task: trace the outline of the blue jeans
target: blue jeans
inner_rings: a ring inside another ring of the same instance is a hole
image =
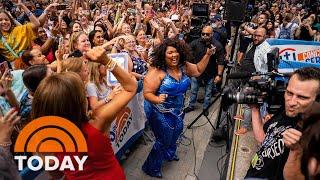
[[[189,107],[194,107],[197,99],[197,95],[199,90],[199,84],[201,80],[197,80],[196,78],[192,77],[191,80],[191,94],[190,98]],[[213,89],[215,89],[215,84],[213,82],[213,78],[212,78],[205,82],[206,86],[205,87],[205,96],[203,105],[203,109],[206,109],[209,105]]]

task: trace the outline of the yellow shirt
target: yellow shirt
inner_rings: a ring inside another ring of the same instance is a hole
[[[15,53],[19,55],[21,52],[27,49],[31,48],[31,44],[32,42],[36,37],[34,32],[32,28],[32,24],[31,23],[27,23],[27,24],[14,27],[12,31],[8,33],[4,32],[3,35],[5,37],[6,41]],[[2,54],[8,61],[13,62],[16,58],[4,45],[1,40],[0,42],[0,54]]]

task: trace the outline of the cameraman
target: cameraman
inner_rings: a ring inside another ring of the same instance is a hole
[[[267,30],[264,28],[257,28],[254,33],[253,36],[253,44],[249,46],[245,56],[241,64],[238,68],[238,71],[241,72],[248,73],[252,73],[257,72],[264,73],[268,71],[267,61],[267,53],[272,49],[266,40]],[[251,114],[250,108],[246,105],[244,105],[244,110],[243,117],[238,117],[244,121],[241,124],[241,128],[235,134],[240,135],[245,134],[250,126]],[[234,83],[234,87],[238,87],[239,85],[237,81],[235,85]],[[242,83],[246,84],[246,79]]]
[[[190,46],[192,50],[194,58],[194,63],[198,63],[203,57],[206,53],[207,48],[215,47],[215,52],[210,58],[210,60],[205,70],[202,75],[198,78],[192,78],[191,89],[191,95],[189,105],[186,109],[186,113],[195,110],[194,106],[196,102],[198,90],[199,90],[199,83],[204,80],[205,86],[205,95],[203,107],[204,111],[208,107],[211,99],[213,86],[216,84],[221,82],[224,69],[224,53],[223,48],[220,42],[213,38],[213,30],[211,26],[204,26],[201,33],[201,38],[195,40],[191,42]],[[218,70],[215,69],[218,64]]]
[[[268,121],[264,125],[260,116],[260,111],[258,107],[254,106],[251,107],[252,111],[252,120],[253,132],[256,139],[261,145],[251,161],[251,165],[247,173],[246,178],[283,179],[283,174],[284,166],[288,158],[289,150],[285,145],[283,137],[283,133],[290,128],[294,128],[302,122],[298,116],[304,117],[308,116],[312,109],[312,106],[316,100],[317,96],[319,96],[320,80],[320,69],[313,67],[308,67],[299,69],[294,72],[290,79],[284,95],[285,103],[285,111],[276,114]]]

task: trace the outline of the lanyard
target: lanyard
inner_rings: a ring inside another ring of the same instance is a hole
[[[4,45],[7,50],[16,58],[18,58],[23,54],[23,50],[20,54],[19,52],[19,55],[11,48],[4,37],[5,36],[1,36],[1,41]]]

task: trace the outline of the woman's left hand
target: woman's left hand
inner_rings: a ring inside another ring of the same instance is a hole
[[[120,84],[117,85],[113,88],[111,92],[108,96],[108,99],[111,100],[115,97],[114,96],[118,94],[123,90]]]
[[[13,109],[10,109],[6,115],[2,117],[0,117],[0,144],[12,143],[11,142],[11,135],[13,131],[14,126],[20,119],[19,115],[18,117],[18,112],[16,109],[12,108]]]
[[[9,74],[9,69],[6,69],[0,80],[0,82],[5,91],[6,92],[11,89],[12,83],[12,78]]]
[[[50,12],[54,10],[54,7],[58,6],[60,4],[56,3],[51,3],[50,5],[45,8],[45,12],[46,11]]]

